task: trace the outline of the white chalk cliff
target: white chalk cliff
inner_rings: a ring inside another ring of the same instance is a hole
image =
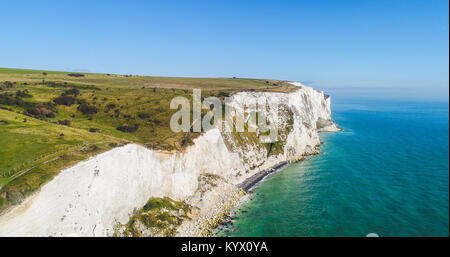
[[[171,153],[154,151],[136,144],[129,144],[98,155],[64,170],[38,192],[0,217],[0,236],[108,236],[113,234],[115,225],[126,223],[135,209],[139,209],[152,197],[169,197],[178,201],[186,201],[199,210],[193,220],[184,222],[179,228],[178,235],[197,235],[202,226],[217,215],[220,207],[232,198],[237,189],[237,185],[257,172],[271,167],[281,162],[299,159],[302,155],[316,151],[316,146],[320,143],[318,131],[335,131],[337,126],[331,121],[330,98],[322,92],[299,84],[299,89],[294,93],[241,92],[232,96],[236,109],[243,103],[248,103],[257,97],[265,98],[268,102],[278,101],[285,110],[275,119],[281,129],[279,134],[282,147],[274,154],[269,154],[268,148],[249,137],[241,136],[238,141],[235,134],[222,132],[216,129],[209,130],[194,140],[194,145],[188,147],[185,151]],[[203,174],[213,174],[219,176],[221,182],[214,188],[200,194],[199,187],[199,177]],[[274,117],[268,119],[273,122]]]

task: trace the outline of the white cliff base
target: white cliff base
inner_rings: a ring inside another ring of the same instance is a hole
[[[283,103],[284,112],[276,121],[281,128],[280,134],[281,140],[278,145],[269,148],[258,142],[253,136],[221,132],[217,129],[210,130],[194,140],[194,144],[183,152],[167,153],[150,150],[137,144],[130,144],[93,157],[63,171],[32,196],[0,217],[0,236],[110,236],[115,233],[118,225],[127,223],[134,210],[142,208],[151,197],[169,197],[177,201],[183,201],[192,206],[193,210],[177,229],[177,236],[199,236],[208,234],[221,215],[230,209],[244,193],[236,186],[258,172],[269,168],[283,162],[300,160],[303,155],[317,152],[316,148],[320,143],[318,131],[337,131],[336,125],[331,121],[330,98],[322,92],[296,83],[300,87],[296,92],[288,94],[282,93],[236,93],[232,101],[236,108],[245,103],[251,102],[256,97],[261,97],[270,102],[276,100]],[[214,176],[214,183],[205,184],[203,178],[208,175]]]

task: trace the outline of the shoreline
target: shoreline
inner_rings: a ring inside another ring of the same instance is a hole
[[[287,161],[283,161],[273,166],[258,172],[247,178],[243,182],[234,185],[228,184],[222,186],[215,191],[220,192],[217,196],[217,198],[214,204],[206,206],[206,209],[200,211],[199,216],[192,220],[190,220],[183,224],[178,229],[177,236],[212,237],[216,236],[216,230],[224,224],[230,219],[232,214],[240,207],[243,202],[243,199],[251,195],[251,189],[258,185],[262,181],[271,174],[281,170],[291,162]]]
[[[232,217],[243,203],[246,201],[250,201],[252,197],[248,197],[252,194],[252,189],[258,186],[260,182],[261,182],[270,175],[282,170],[288,165],[296,162],[305,160],[305,158],[301,158],[296,161],[283,161],[267,169],[258,172],[246,179],[242,182],[236,185],[237,190],[245,192],[245,194],[241,195],[238,201],[231,201],[226,211],[219,214],[214,225],[208,228],[206,236],[211,237],[216,237],[219,232],[221,231],[220,227],[224,227],[228,224],[232,223]],[[308,156],[313,155],[322,154],[318,149],[323,142],[322,142],[315,146],[317,151],[309,154],[303,154]]]
[[[242,194],[236,193],[229,202],[226,207],[224,211],[219,211],[213,223],[209,223],[209,226],[203,231],[207,232],[204,235],[208,237],[216,237],[220,231],[220,227],[225,226],[233,221],[232,216],[239,208],[244,202],[250,200],[251,190],[257,186],[266,178],[270,175],[283,170],[286,166],[292,162],[287,161],[283,161],[267,169],[258,172],[235,186],[236,192],[242,192]],[[237,194],[240,197],[236,197]]]
[[[286,113],[278,123],[282,125],[292,120],[293,129],[286,132],[283,144],[289,147],[280,153],[268,156],[267,149],[261,145],[250,143],[257,138],[246,135],[242,138],[235,138],[223,134],[217,129],[208,131],[194,140],[194,144],[181,153],[165,154],[150,150],[137,144],[129,144],[121,148],[116,148],[62,171],[54,179],[44,186],[31,207],[35,210],[45,210],[48,214],[36,221],[36,212],[28,211],[14,218],[14,222],[6,224],[2,229],[9,234],[28,234],[58,236],[76,235],[95,236],[111,236],[117,223],[125,224],[133,214],[131,210],[142,208],[151,197],[168,197],[177,201],[183,201],[193,207],[182,222],[177,223],[176,236],[213,236],[212,229],[220,226],[225,217],[241,205],[243,196],[247,195],[269,175],[280,170],[289,163],[300,161],[306,156],[319,153],[320,140],[318,135],[319,129],[336,130],[330,116],[330,98],[324,98],[323,92],[304,86],[294,93],[279,95],[260,94],[268,100],[282,100],[289,103],[288,107],[298,112],[298,115]],[[234,100],[237,104],[247,102],[255,97],[254,93],[239,93]],[[299,99],[311,99],[313,109],[305,108]],[[321,118],[326,126],[314,127],[317,117]],[[36,223],[40,226],[23,226],[24,223]],[[124,182],[129,190],[123,192]],[[107,193],[97,194],[104,191],[108,187]]]
[[[217,237],[218,233],[220,233],[222,227],[226,227],[227,225],[232,224],[234,215],[239,209],[242,204],[246,202],[251,200],[252,190],[256,187],[262,182],[270,175],[283,170],[287,166],[292,162],[287,161],[283,161],[269,168],[256,173],[242,182],[236,185],[237,191],[243,192],[238,199],[231,200],[226,211],[220,213],[216,219],[214,226],[210,226],[207,230],[206,237]]]
[[[260,171],[250,177],[246,179],[241,183],[237,185],[238,188],[246,192],[249,192],[251,188],[253,188],[257,183],[261,181],[269,175],[281,169],[290,163],[288,161],[284,161],[272,167],[265,170]]]

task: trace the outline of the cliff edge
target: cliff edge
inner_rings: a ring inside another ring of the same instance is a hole
[[[279,140],[275,143],[265,144],[260,142],[258,133],[221,132],[217,129],[209,130],[194,140],[194,144],[182,152],[163,152],[151,150],[137,144],[129,144],[98,155],[64,170],[38,192],[0,217],[0,236],[162,236],[166,235],[193,236],[207,235],[225,213],[236,204],[244,192],[237,186],[259,172],[269,169],[281,163],[301,160],[306,155],[317,153],[320,142],[318,132],[325,131],[337,131],[336,126],[331,119],[330,98],[321,91],[297,83],[298,90],[292,93],[242,92],[232,95],[232,103],[236,109],[258,98],[263,98],[268,102],[278,101],[280,112],[269,116],[268,121],[277,123]]]

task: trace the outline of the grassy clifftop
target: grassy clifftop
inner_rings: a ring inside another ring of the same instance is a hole
[[[16,203],[48,181],[62,169],[90,156],[127,142],[135,142],[143,144],[150,148],[166,150],[179,150],[188,145],[200,133],[173,133],[169,127],[170,117],[176,111],[169,108],[170,100],[177,95],[192,99],[192,89],[201,88],[203,97],[216,96],[220,98],[241,91],[258,91],[291,92],[295,87],[283,81],[264,79],[216,78],[183,78],[64,72],[0,68],[0,211],[6,207]]]

